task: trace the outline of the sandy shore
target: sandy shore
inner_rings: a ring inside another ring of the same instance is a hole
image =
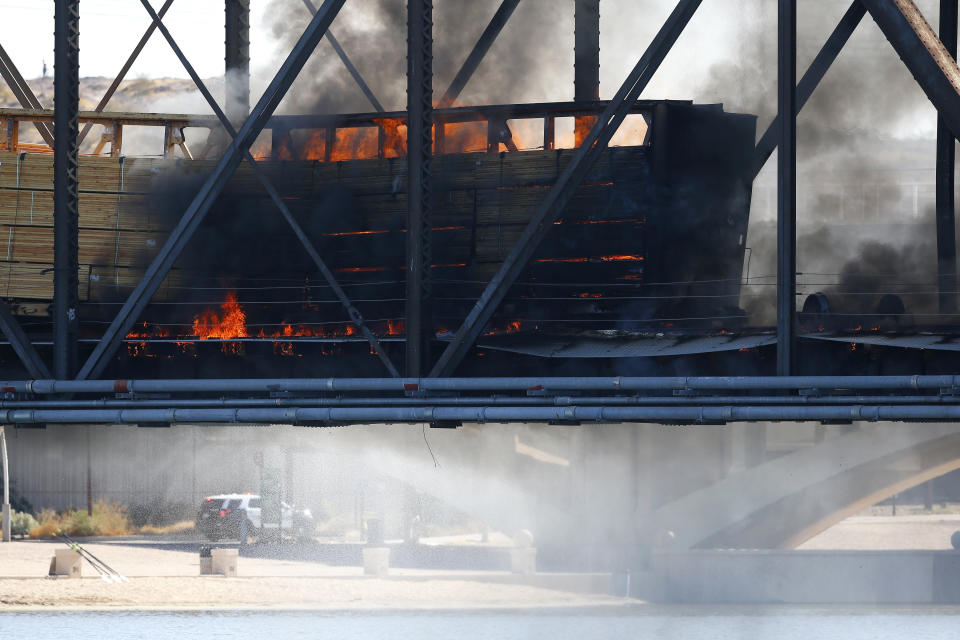
[[[199,576],[199,554],[174,545],[165,548],[151,541],[90,541],[84,546],[131,580],[126,584],[105,583],[89,565],[84,565],[82,579],[45,577],[55,549],[64,547],[61,542],[23,541],[0,544],[0,610],[27,608],[213,608],[303,608],[325,610],[403,609],[548,608],[618,606],[631,601],[604,595],[610,577],[543,574],[525,577],[499,572],[393,569],[385,579],[364,576],[360,567],[326,565],[316,562],[240,557],[239,577]],[[949,549],[951,534],[960,529],[960,514],[935,515],[867,516],[851,517],[805,543],[800,549],[892,550],[897,549]]]
[[[81,579],[45,577],[53,551],[64,545],[50,542],[19,541],[0,545],[0,609],[45,607],[68,608],[235,608],[258,607],[328,609],[443,609],[611,606],[622,604],[625,600],[596,593],[577,593],[567,589],[583,584],[582,580],[567,581],[554,576],[524,578],[501,572],[468,572],[395,569],[385,578],[364,577],[359,567],[333,567],[317,563],[242,557],[239,561],[239,577],[199,576],[199,559],[197,553],[153,548],[142,544],[90,543],[83,546],[131,580],[125,584],[105,583],[88,564]],[[593,582],[598,585],[605,582],[600,575]]]
[[[803,549],[878,550],[907,550],[911,549],[938,550],[951,549],[951,535],[960,529],[960,514],[943,514],[938,515],[866,516],[851,517],[812,538],[798,548]]]

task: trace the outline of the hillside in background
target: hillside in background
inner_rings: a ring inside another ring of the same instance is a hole
[[[190,79],[175,78],[140,78],[123,81],[108,104],[106,110],[116,112],[175,113],[210,113]],[[156,154],[162,145],[162,130],[136,127],[127,129],[124,136],[124,152]],[[80,111],[94,111],[113,80],[103,77],[81,78]],[[45,78],[35,78],[27,82],[44,108],[52,108],[54,91],[52,75]],[[22,108],[5,83],[0,80],[0,108]],[[21,143],[36,144],[43,142],[33,126],[26,125],[21,127],[20,136]],[[87,138],[81,148],[81,153],[91,153],[99,140],[102,129],[98,124]],[[205,81],[216,96],[224,90],[222,78]]]
[[[196,92],[190,79],[168,78],[159,78],[155,79],[141,78],[124,81],[113,97],[108,106],[109,111],[159,111],[153,105],[174,105],[178,102],[191,103],[190,96]],[[102,77],[81,78],[80,110],[94,110],[113,79]],[[53,78],[51,74],[46,78],[37,78],[27,81],[43,106],[51,109],[53,105]],[[21,106],[5,83],[0,82],[0,108],[17,108]]]

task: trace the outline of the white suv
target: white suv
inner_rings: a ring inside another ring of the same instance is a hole
[[[260,536],[264,530],[278,530],[278,523],[274,522],[263,523],[261,516],[261,498],[258,494],[225,494],[206,497],[200,506],[197,516],[197,530],[203,536],[212,541],[228,538],[238,538],[245,543],[248,536]],[[298,538],[311,537],[315,529],[315,523],[309,509],[297,509],[281,501],[281,533],[288,532]]]

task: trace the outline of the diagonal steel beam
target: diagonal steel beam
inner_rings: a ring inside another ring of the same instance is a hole
[[[347,296],[332,272],[316,250],[313,244],[259,164],[248,151],[244,148],[243,155],[273,202],[278,208],[311,258],[346,310],[350,319],[362,333],[392,376],[399,377],[399,373],[380,342],[366,324],[362,316]],[[229,119],[174,39],[172,35],[146,0],[141,0],[145,8],[177,57],[231,138],[236,139],[237,133]]]
[[[48,379],[52,377],[49,370],[26,335],[19,323],[12,314],[8,305],[4,301],[0,301],[0,331],[7,338],[18,357],[30,375],[36,379]]]
[[[30,88],[11,59],[0,44],[0,73],[18,101],[24,109],[41,110],[44,108]],[[51,126],[45,123],[34,123],[39,133],[47,145],[53,148],[54,144],[53,132]]]
[[[384,112],[385,110],[369,86],[365,81],[362,75],[352,62],[347,54],[333,34],[329,29],[326,35],[338,56],[368,100],[377,112]],[[317,11],[311,0],[303,0],[303,3],[313,16]]]
[[[955,137],[960,137],[960,68],[912,0],[861,0],[879,27],[935,107]]]
[[[798,113],[802,110],[866,14],[866,9],[859,0],[854,0],[797,85],[797,107]],[[753,174],[754,179],[761,170],[779,144],[781,124],[779,114],[769,126],[756,146]]]
[[[956,143],[943,118],[938,116],[937,137],[936,207],[938,273],[939,303],[939,313],[944,314],[955,313],[957,308],[957,264],[955,194]],[[944,43],[950,55],[956,57],[958,45],[958,0],[940,0],[940,38]]]
[[[244,150],[248,150],[265,126],[346,0],[325,0],[247,119],[239,130],[237,135],[204,183],[137,286],[128,298],[79,372],[77,378],[81,380],[99,376],[125,336],[129,331],[212,206],[241,162]]]
[[[680,0],[673,11],[588,135],[543,201],[537,208],[525,230],[497,273],[487,286],[431,372],[431,376],[448,376],[453,372],[471,348],[509,289],[519,276],[575,192],[606,148],[611,139],[700,5],[703,0]]]
[[[112,98],[132,66],[135,62],[156,29],[155,23],[151,23],[115,78],[95,108],[94,112],[102,112]],[[93,126],[93,123],[87,123],[80,132],[78,140],[78,146],[82,144]],[[159,17],[163,18],[175,0],[166,0],[159,12]]]
[[[458,98],[480,65],[493,44],[520,3],[520,0],[504,0],[499,8],[482,34],[471,52],[438,103],[438,108],[446,108],[452,105]]]

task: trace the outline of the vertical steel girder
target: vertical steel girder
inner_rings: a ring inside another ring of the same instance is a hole
[[[942,117],[946,125],[955,137],[960,137],[960,69],[912,0],[861,0],[879,27]]]
[[[956,139],[951,133],[943,116],[938,113],[937,146],[936,204],[939,305],[939,313],[955,313],[957,309],[957,258],[955,212],[955,169]],[[958,0],[940,0],[940,39],[949,54],[956,59],[958,39]]]
[[[574,100],[578,102],[589,102],[599,100],[600,90],[600,0],[575,0],[575,89]]]
[[[575,83],[574,100],[578,102],[591,102],[599,100],[600,78],[600,0],[575,0]],[[586,132],[590,130],[596,118],[590,116],[580,116],[575,119],[575,144],[580,145]]]
[[[797,98],[796,77],[797,11],[797,0],[779,0],[778,25],[778,110],[780,122],[780,138],[778,154],[778,210],[777,315],[777,374],[781,376],[793,375],[795,365],[796,335],[796,129]]]
[[[22,107],[26,109],[42,110],[43,107],[4,49],[0,45],[0,75],[5,81]],[[36,128],[47,145],[53,148],[54,144],[53,132],[49,124],[43,123],[35,123]]]
[[[154,23],[151,23],[138,43],[93,111],[98,113],[103,111],[117,90],[132,66],[146,45],[156,28]],[[78,141],[78,147],[83,143],[93,126],[93,123],[87,123],[83,128],[80,133]],[[159,11],[159,17],[163,18],[175,0],[166,0]]]
[[[250,105],[250,0],[225,0],[225,41],[226,99],[225,103],[226,111],[231,122],[241,123],[249,113]]]
[[[78,374],[77,379],[93,378],[100,375],[125,335],[131,328],[216,200],[239,165],[245,151],[252,145],[285,95],[324,34],[344,4],[346,0],[325,0],[264,93],[213,170],[204,183],[137,286],[125,302]]]
[[[504,0],[477,42],[437,105],[441,108],[451,107],[458,98],[480,65],[493,44],[520,3],[520,0]]]
[[[78,307],[78,229],[79,225],[78,204],[78,179],[79,43],[79,0],[57,0],[55,6],[55,54],[54,83],[55,101],[54,124],[54,291],[52,310],[54,333],[54,375],[59,379],[71,378],[76,371],[77,361]]]
[[[377,112],[385,112],[384,108],[364,79],[362,75],[352,62],[347,54],[334,35],[332,31],[328,30],[326,36],[340,59],[370,103]],[[316,13],[316,9],[310,0],[303,0],[303,2],[312,15]]]
[[[471,348],[509,289],[517,279],[568,202],[606,148],[611,139],[701,4],[702,0],[680,0],[656,36],[578,149],[545,198],[532,215],[531,220],[499,270],[487,286],[431,372],[432,377],[450,376]]]
[[[809,67],[797,86],[797,114],[802,110],[866,14],[866,10],[859,0],[854,0]],[[759,173],[779,144],[781,124],[779,114],[769,126],[756,146],[753,177]]]
[[[432,332],[430,271],[432,262],[431,231],[432,196],[431,187],[433,124],[433,0],[408,0],[408,211],[406,256],[407,260],[406,345],[406,376],[419,378],[429,366],[430,352],[430,340]]]
[[[333,273],[325,263],[292,213],[257,161],[252,156],[248,150],[244,149],[243,155],[273,202],[278,208],[311,258],[346,310],[350,319],[359,329],[392,376],[399,377],[399,373],[386,353],[382,345],[366,324],[362,316],[346,295]],[[179,60],[219,120],[231,139],[236,139],[237,133],[232,124],[164,24],[146,0],[141,0],[144,6]]]

